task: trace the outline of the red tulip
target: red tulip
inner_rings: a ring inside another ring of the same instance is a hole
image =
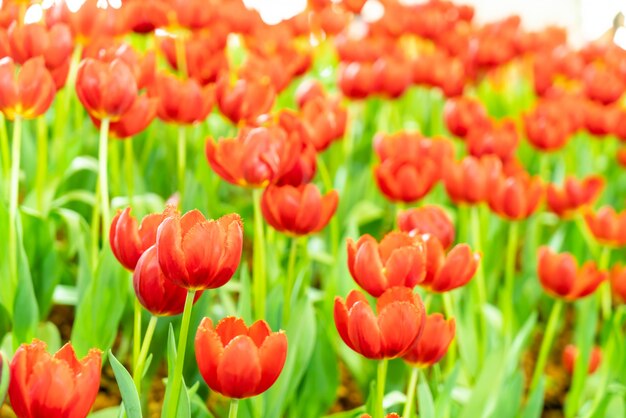
[[[580,209],[590,205],[598,198],[604,186],[604,179],[599,176],[589,176],[578,181],[575,177],[568,176],[565,180],[563,186],[559,187],[551,183],[547,184],[546,195],[546,203],[550,210],[561,217],[567,217],[579,211]]]
[[[494,212],[503,217],[513,220],[518,220],[525,219],[532,215],[538,207],[544,192],[542,181],[539,177],[530,177],[526,172],[508,177],[502,177],[495,181],[489,199],[489,205]]]
[[[471,204],[475,204],[487,202],[493,190],[493,185],[501,176],[503,169],[501,161],[495,156],[485,156],[481,158],[477,158],[472,156],[467,156],[458,162],[448,164],[443,170],[443,179],[446,190],[451,200],[458,204],[462,203]]]
[[[135,1],[126,1],[121,9],[126,14],[126,24],[129,29],[136,33],[145,34],[151,33],[158,28],[165,27],[168,23],[168,17],[169,7],[166,1],[154,0],[148,2],[141,0]]]
[[[547,102],[541,103],[530,113],[524,116],[524,123],[526,135],[530,143],[536,148],[543,151],[555,151],[563,148],[566,144],[572,132],[572,128],[569,119],[563,117],[562,110],[558,103]]]
[[[159,100],[155,98],[150,98],[145,95],[139,95],[128,111],[124,113],[118,121],[110,124],[110,131],[113,136],[122,139],[129,138],[145,130],[156,117]],[[101,125],[97,119],[96,126]]]
[[[539,248],[538,253],[538,275],[541,284],[548,293],[556,297],[562,298],[571,301],[579,299],[589,295],[594,292],[599,285],[607,278],[607,273],[597,270],[595,262],[591,261],[587,262],[579,268],[577,260],[569,253],[555,253],[545,246]]]
[[[579,355],[579,350],[575,345],[569,344],[565,348],[562,355],[562,363],[564,368],[569,374],[573,374],[574,372],[576,362]],[[589,360],[589,365],[587,371],[589,375],[594,373],[598,368],[600,364],[602,357],[602,352],[599,346],[594,346],[591,350]]]
[[[626,168],[626,147],[624,146],[623,146],[618,149],[616,157],[617,159],[618,164],[624,168]]]
[[[295,94],[296,102],[301,110],[307,102],[318,99],[327,99],[326,93],[323,86],[318,80],[312,79],[307,79],[301,83],[296,90]]]
[[[390,413],[386,415],[385,418],[401,418],[398,414],[394,413]],[[362,418],[372,418],[371,415],[367,414],[363,414],[359,417]]]
[[[39,57],[43,57],[47,68],[51,71],[61,66],[68,61],[72,53],[74,46],[71,31],[67,25],[60,23],[55,24],[49,28],[42,24],[29,24],[21,25],[16,22],[9,27],[7,32],[10,49],[10,55],[17,63],[22,64],[32,58]]]
[[[170,8],[170,12],[174,12],[175,22],[178,26],[193,30],[203,29],[208,27],[216,21],[218,5],[214,1],[208,2],[205,0],[168,0]]]
[[[414,162],[391,159],[388,159],[375,168],[376,182],[381,192],[388,198],[393,201],[400,201],[408,203],[412,203],[418,201],[429,193],[439,179],[440,171],[438,166],[432,161],[428,159],[424,159],[420,162]]]
[[[156,59],[154,50],[150,50],[143,55],[136,51],[130,44],[106,39],[99,42],[94,42],[85,47],[83,54],[83,58],[92,58],[105,63],[110,63],[117,59],[121,60],[125,64],[126,64],[133,74],[137,85],[137,89],[140,90],[151,87],[155,80]]]
[[[614,132],[619,114],[616,107],[604,105],[591,101],[581,102],[581,109],[578,110],[584,117],[584,125],[591,134],[598,136],[604,136]]]
[[[206,155],[211,168],[225,180],[235,185],[255,187],[263,187],[276,182],[283,176],[292,169],[297,160],[302,145],[297,139],[289,138],[284,130],[276,126],[240,130],[237,138],[231,138],[223,139],[216,143],[209,139],[206,144]]]
[[[242,319],[231,317],[225,317],[214,327],[212,321],[208,318],[203,319],[198,328],[195,340],[195,346],[196,358],[200,372],[210,389],[223,395],[233,398],[245,398],[258,395],[264,392],[272,386],[279,376],[283,368],[287,354],[287,337],[283,331],[272,332],[267,323],[261,319],[248,328]]]
[[[259,116],[267,114],[271,109],[274,103],[276,96],[276,92],[273,86],[268,82],[264,80],[251,80],[243,78],[238,78],[233,85],[230,81],[230,75],[226,73],[223,76],[219,77],[216,86],[216,95],[217,103],[221,112],[234,123],[245,122],[254,122]]]
[[[171,75],[161,73],[156,76],[154,85],[149,90],[149,94],[153,97],[159,97],[159,105],[157,111],[158,116],[162,121],[183,124],[192,124],[205,120],[212,108],[214,103],[214,90],[212,86],[208,86],[202,87],[195,79],[189,79],[183,80]]]
[[[78,360],[70,343],[68,343],[52,356],[46,350],[46,343],[34,339],[30,345],[22,344],[16,352],[11,363],[11,377],[8,392],[12,407],[16,415],[21,418],[86,417],[95,401],[99,389],[101,368],[101,354],[99,350],[93,349],[82,360]]]
[[[476,129],[489,124],[487,112],[481,102],[475,99],[467,97],[457,97],[459,98],[448,99],[445,104],[444,109],[444,119],[447,128],[450,133],[461,138],[465,138],[471,130]]]
[[[274,121],[269,120],[267,126],[271,127],[274,123],[284,130],[288,137],[288,141],[294,141],[300,145],[295,147],[300,149],[296,161],[292,168],[279,177],[276,181],[277,186],[290,185],[296,187],[309,182],[313,179],[317,169],[317,153],[310,139],[307,127],[296,113],[287,109],[283,109],[274,117]]]
[[[363,99],[370,95],[374,94],[379,91],[379,81],[374,73],[373,64],[367,63],[352,62],[346,65],[342,63],[339,67],[338,84],[343,94],[347,97],[353,99]]]
[[[454,243],[455,233],[454,225],[447,214],[441,207],[433,205],[426,205],[419,208],[413,208],[405,211],[401,211],[397,216],[397,223],[400,230],[406,232],[413,234],[429,234],[435,236],[441,243],[446,250]]]
[[[424,280],[426,269],[426,251],[420,236],[411,236],[407,233],[401,232],[391,232],[382,239],[379,245],[371,235],[364,235],[355,243],[351,238],[347,239],[348,266],[351,274],[355,281],[365,290],[374,297],[379,297],[390,288],[399,286],[412,288]]]
[[[50,25],[61,22],[67,24],[70,28],[75,38],[77,43],[85,45],[103,38],[112,38],[122,34],[128,30],[127,22],[124,16],[123,8],[116,8],[110,7],[100,8],[100,0],[87,0],[81,3],[77,10],[71,10],[69,2],[55,2],[53,6],[46,11],[46,23]],[[75,2],[72,6],[77,6]]]
[[[185,289],[174,284],[166,278],[161,269],[158,260],[157,249],[154,244],[144,252],[137,263],[133,275],[133,286],[137,297],[142,306],[153,315],[162,316],[171,316],[178,315],[183,312],[187,293]],[[196,292],[194,302],[201,296],[202,292]]]
[[[341,138],[345,133],[347,121],[347,113],[346,109],[341,107],[338,100],[334,100],[321,97],[316,97],[306,101],[301,108],[301,117],[304,123],[309,129],[309,136],[312,143],[317,151],[321,152],[328,148],[332,142]]]
[[[468,153],[479,158],[485,155],[497,155],[503,162],[512,159],[515,155],[519,140],[515,125],[512,120],[505,120],[501,123],[490,126],[484,126],[480,129],[472,129],[466,139]]]
[[[426,266],[426,275],[423,281],[419,285],[431,291],[439,293],[447,292],[463,286],[469,282],[476,272],[481,256],[477,253],[473,253],[470,247],[466,244],[457,244],[446,254],[442,245],[436,237],[429,235],[422,235],[426,248],[427,261]]]
[[[626,245],[626,211],[617,213],[613,207],[609,206],[604,206],[596,212],[588,211],[585,215],[585,220],[587,225],[594,236],[601,244],[619,247]]]
[[[193,210],[188,212],[181,217],[178,213],[167,217],[158,228],[156,243],[158,257],[160,266],[165,276],[175,284],[189,290],[203,290],[217,288],[222,286],[229,281],[237,269],[241,257],[243,241],[243,227],[241,217],[236,214],[225,215],[217,220],[207,220],[199,210]]]
[[[582,77],[584,84],[585,92],[588,98],[601,104],[606,105],[616,102],[622,95],[626,88],[626,84],[623,80],[623,77],[611,68],[600,65],[590,65],[585,68]]]
[[[56,90],[52,77],[45,67],[43,57],[33,58],[25,62],[16,75],[15,62],[10,58],[6,57],[0,60],[0,109],[8,119],[12,120],[18,117],[26,119],[33,119],[39,117],[47,111],[53,101]]]
[[[614,265],[610,272],[610,276],[609,277],[613,293],[621,303],[626,303],[626,267],[619,263]]]
[[[296,235],[306,235],[321,231],[328,223],[336,210],[338,202],[338,194],[334,190],[323,196],[314,184],[309,183],[298,187],[290,186],[268,186],[262,195],[261,206],[263,217],[273,228],[281,232]]]
[[[455,331],[456,327],[454,317],[446,321],[442,314],[438,313],[427,315],[425,322],[424,329],[421,337],[417,339],[409,351],[403,356],[403,360],[414,366],[423,368],[432,366],[440,361],[446,353],[451,343],[455,336]]]
[[[396,98],[402,95],[412,83],[412,74],[411,69],[406,60],[393,57],[383,56],[376,60],[372,68],[373,74],[378,83],[377,87],[379,92],[390,98]]]
[[[142,220],[139,228],[137,224],[137,220],[130,215],[131,209],[130,207],[118,212],[112,221],[109,233],[109,240],[113,254],[124,267],[129,270],[134,270],[137,263],[143,252],[156,243],[157,230],[162,221],[173,212],[176,210],[172,207],[168,206],[162,214],[156,213],[147,215]]]
[[[424,307],[419,295],[413,293],[411,289],[403,287],[395,287],[389,289],[378,298],[376,304],[378,316],[375,315],[366,298],[361,292],[354,290],[349,293],[345,301],[340,297],[335,297],[334,312],[334,319],[338,332],[345,344],[353,350],[367,358],[372,359],[395,358],[405,354],[422,333],[426,315]]]
[[[113,122],[118,121],[132,106],[137,97],[137,84],[130,68],[120,59],[116,59],[109,63],[87,58],[81,62],[77,75],[76,88],[78,98],[91,116],[97,119],[108,119]]]

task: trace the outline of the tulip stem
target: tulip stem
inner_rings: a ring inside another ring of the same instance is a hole
[[[196,291],[194,290],[188,290],[185,302],[177,350],[177,353],[170,395],[171,397],[168,407],[167,417],[172,418],[176,418],[177,414],[179,399],[183,377],[183,371],[187,341],[192,309]]]
[[[239,400],[237,399],[231,399],[229,411],[229,418],[236,418],[237,416],[238,410],[238,406]]]
[[[19,186],[20,162],[22,134],[22,120],[20,116],[16,116],[14,120],[13,127],[11,162],[10,191],[9,202],[9,229],[8,233],[9,243],[9,265],[10,273],[13,283],[17,283],[18,279],[17,252],[18,245],[17,238],[17,225]]]
[[[416,389],[419,373],[419,368],[415,367],[411,367],[411,372],[408,385],[407,391],[406,400],[403,412],[402,417],[407,418],[412,418],[412,409],[415,402],[415,395]]]
[[[141,397],[141,385],[144,372],[145,363],[152,340],[157,323],[159,317],[155,316],[152,316],[148,325],[144,339],[141,345],[141,349],[139,354],[137,363],[135,363],[135,367],[133,375],[134,382],[138,392]]]
[[[265,237],[264,236],[264,222],[261,211],[261,207],[262,189],[253,189],[254,224],[253,255],[253,284],[256,315],[257,319],[265,319],[265,307],[267,286],[266,281]]]
[[[449,318],[455,317],[453,296],[451,292],[449,291],[442,294],[445,315]],[[447,362],[448,372],[456,363],[456,347],[455,347],[457,339],[453,339],[448,349]]]
[[[291,240],[290,250],[289,254],[286,281],[284,289],[284,300],[283,317],[284,327],[288,323],[290,315],[290,306],[292,302],[292,292],[294,287],[295,279],[295,265],[298,246],[298,238],[294,237]]]
[[[605,283],[601,284],[600,292],[602,312],[602,316],[605,321],[609,319],[611,315],[612,311],[612,307],[611,286],[609,280]],[[598,270],[606,270],[609,266],[611,255],[611,248],[608,246],[604,246],[602,250],[598,264]]]
[[[337,216],[332,216],[330,222],[330,236],[331,244],[330,246],[332,255],[335,260],[338,254],[339,244],[339,225]],[[328,192],[333,189],[333,183],[327,166],[324,160],[321,156],[318,160],[318,165],[320,176],[326,192]]]
[[[37,164],[35,184],[36,184],[37,204],[39,212],[43,214],[44,210],[44,196],[45,184],[48,168],[47,169],[48,159],[48,148],[47,127],[45,117],[43,116],[37,118],[36,124],[37,132]]]
[[[519,223],[516,221],[511,221],[509,225],[509,233],[506,253],[505,278],[504,296],[501,302],[502,309],[504,317],[504,328],[506,335],[510,338],[515,330],[514,319],[513,303],[514,295],[514,283],[517,251],[519,236]]]
[[[562,299],[556,299],[553,305],[545,330],[535,368],[532,377],[529,394],[530,392],[531,394],[538,384],[540,379],[543,374],[551,347],[554,339],[557,327],[563,307],[564,303]]]
[[[186,135],[185,126],[181,125],[178,128],[177,155],[178,181],[178,187],[180,207],[182,208],[184,203],[185,173],[186,169]]]
[[[188,76],[187,64],[185,46],[185,41],[182,34],[178,33],[175,38],[175,50],[177,65],[178,69],[182,76],[182,77],[187,78]]]
[[[479,320],[480,329],[482,337],[481,342],[481,346],[486,344],[488,340],[487,335],[487,325],[483,311],[487,303],[487,302],[484,267],[483,259],[479,262],[476,277],[476,285],[478,305],[476,310]],[[481,232],[479,206],[473,206],[471,213],[471,224],[472,234],[474,238],[474,246],[476,251],[483,257],[482,250],[482,239]]]
[[[7,131],[6,121],[3,113],[0,112],[0,150],[2,169],[2,175],[3,179],[8,179],[10,175],[10,158],[9,141]],[[3,185],[2,189],[6,190]]]
[[[141,306],[138,299],[135,297],[134,306],[134,317],[133,340],[133,367],[137,368],[139,360],[141,345],[141,334],[142,330],[141,323],[142,316],[141,315]]]
[[[383,403],[385,392],[385,386],[387,370],[388,363],[388,359],[383,359],[379,361],[377,371],[377,382],[376,386],[377,392],[377,401],[375,407],[375,412],[373,418],[384,418],[384,408]]]
[[[576,223],[580,232],[584,239],[593,257],[597,257],[599,249],[597,244],[591,234],[586,224],[582,215],[576,217]]]
[[[133,143],[131,142],[132,138],[128,138],[124,140],[124,146],[125,150],[124,154],[126,175],[126,184],[127,188],[128,202],[129,206],[133,207],[134,185],[134,175],[133,171],[134,157]]]
[[[99,169],[100,201],[102,217],[102,229],[101,233],[105,236],[105,232],[109,229],[110,222],[109,194],[108,189],[108,177],[107,164],[109,119],[105,118],[101,120],[99,144],[99,153],[98,157]]]

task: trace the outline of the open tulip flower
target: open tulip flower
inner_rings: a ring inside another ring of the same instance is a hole
[[[578,212],[580,209],[590,205],[598,198],[605,184],[604,178],[598,176],[589,176],[580,180],[573,177],[567,177],[564,182],[562,187],[549,183],[546,189],[546,204],[550,210],[560,217],[567,217]]]
[[[454,243],[455,237],[455,228],[450,218],[441,207],[433,205],[426,205],[418,208],[414,208],[399,212],[397,216],[397,222],[399,230],[416,235],[429,234],[435,236],[446,250]]]
[[[626,245],[626,211],[616,212],[614,208],[610,206],[604,206],[595,212],[590,210],[584,215],[587,226],[597,241],[605,245],[620,247]]]
[[[449,291],[463,286],[469,282],[476,272],[481,258],[479,254],[473,253],[470,247],[466,244],[457,244],[446,254],[444,248],[439,240],[435,236],[426,234],[422,236],[426,249],[427,261],[425,278],[419,285],[431,291],[440,293]]]
[[[15,63],[10,57],[0,58],[0,111],[10,120],[17,118],[32,119],[43,115],[48,109],[53,101],[56,90],[53,78],[46,68],[43,57],[32,58],[26,61],[17,72]]]
[[[554,296],[570,301],[579,299],[589,295],[594,292],[599,285],[607,278],[607,273],[597,269],[595,262],[589,261],[580,267],[574,256],[568,253],[564,253],[558,254],[553,252],[547,247],[541,247],[538,251],[538,275],[541,284],[547,292]]]
[[[421,237],[402,232],[390,232],[378,243],[371,235],[364,235],[356,242],[349,238],[347,242],[348,260],[348,267],[353,278],[361,287],[374,297],[380,297],[387,289],[399,286],[406,287],[411,289],[424,280],[426,269],[426,250]]]
[[[447,100],[444,109],[444,121],[449,132],[458,137],[462,138],[466,138],[470,131],[488,125],[489,121],[487,113],[481,102],[476,99],[468,97],[460,97]]]
[[[183,124],[192,124],[204,120],[211,111],[214,103],[214,88],[211,86],[201,86],[195,79],[190,79],[182,80],[173,75],[161,73],[156,76],[154,84],[149,89],[149,95],[158,99],[157,115],[162,121]]]
[[[265,321],[260,320],[247,327],[242,319],[233,317],[226,317],[218,322],[216,327],[208,317],[202,320],[196,334],[195,341],[196,360],[201,374],[210,389],[225,396],[238,399],[259,395],[271,387],[279,376],[284,366],[287,354],[287,337],[283,331],[273,332]]]
[[[541,103],[530,113],[524,116],[524,124],[527,138],[532,145],[539,150],[546,151],[555,151],[563,148],[566,144],[572,132],[572,127],[570,122],[567,118],[563,118],[561,107],[557,104],[550,101],[545,103]]]
[[[407,353],[415,341],[422,334],[426,316],[424,307],[420,297],[409,288],[403,287],[394,287],[387,290],[377,299],[376,306],[379,315],[375,315],[366,298],[361,292],[354,290],[349,293],[345,301],[341,297],[336,297],[334,307],[334,319],[339,334],[348,347],[367,358],[372,359],[383,359],[399,357]]]
[[[19,347],[15,354],[11,363],[11,377],[9,387],[9,396],[12,407],[18,418],[38,418],[67,417],[86,418],[94,403],[100,384],[101,364],[101,355],[99,350],[91,350],[87,356],[81,360],[77,359],[71,344],[67,344],[52,356],[46,350],[47,346],[43,341],[35,340],[30,344],[24,344]]]
[[[519,174],[507,177],[502,176],[493,183],[493,188],[489,196],[489,204],[492,210],[497,214],[505,218],[512,220],[521,220],[530,217],[537,209],[544,195],[544,187],[540,177],[532,177],[526,173]]]
[[[447,352],[450,345],[455,336],[455,331],[456,327],[454,317],[446,321],[442,314],[437,313],[427,315],[425,322],[424,329],[421,337],[417,339],[409,351],[403,356],[403,360],[412,365],[418,367],[429,367],[439,362]]]
[[[508,119],[501,122],[487,125],[478,129],[472,129],[466,138],[466,142],[468,153],[476,157],[481,157],[487,155],[495,155],[504,162],[513,158],[519,142],[519,136],[513,121]]]
[[[568,344],[563,351],[562,358],[562,364],[565,369],[569,374],[573,374],[576,362],[579,355],[579,351],[577,347],[572,344]],[[587,373],[592,374],[597,370],[601,362],[602,358],[602,352],[600,347],[594,346],[591,350],[589,359],[589,363]]]
[[[260,116],[267,114],[273,105],[276,98],[276,92],[274,86],[268,82],[241,78],[237,79],[232,85],[229,73],[224,73],[218,80],[216,84],[216,100],[219,108],[222,113],[235,124],[242,122],[253,122]]]
[[[456,203],[466,203],[472,205],[488,201],[489,197],[493,191],[493,186],[502,174],[503,170],[502,162],[495,156],[490,155],[479,158],[470,156],[464,157],[461,161],[449,163],[446,167],[443,174],[443,180],[448,196]]]

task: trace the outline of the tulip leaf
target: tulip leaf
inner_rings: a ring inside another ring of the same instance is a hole
[[[3,403],[6,396],[9,384],[10,373],[9,364],[6,355],[0,353],[0,405]]]
[[[173,327],[172,327],[171,322],[168,333],[167,357],[168,369],[168,375],[162,412],[162,418],[167,418],[166,414],[168,410],[168,406],[172,396],[171,393],[172,378],[176,361],[177,355],[176,341],[174,335]],[[190,401],[184,378],[183,379],[179,396],[176,418],[190,418],[191,414]]]
[[[420,371],[420,381],[417,388],[418,401],[419,405],[419,415],[422,417],[435,417],[435,407],[433,397],[426,377],[424,373]]]
[[[444,382],[442,387],[439,392],[435,403],[436,407],[436,413],[434,416],[440,417],[441,416],[448,416],[451,402],[450,403],[453,390],[455,386],[460,370],[461,370],[460,363],[457,363],[449,374]]]
[[[94,412],[89,415],[88,418],[117,418],[119,415],[120,411],[120,407],[118,406],[113,406],[115,407],[111,407]]]
[[[142,413],[140,399],[132,377],[126,369],[117,359],[109,349],[109,360],[119,387],[123,402],[123,406],[126,412],[127,418],[142,418]]]
[[[530,393],[526,404],[521,414],[521,418],[538,418],[541,416],[543,407],[544,399],[545,380],[545,376],[541,376],[539,382],[534,390]]]

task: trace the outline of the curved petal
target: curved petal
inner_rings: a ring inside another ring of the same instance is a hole
[[[237,336],[225,347],[222,357],[217,369],[218,378],[221,384],[221,393],[226,396],[233,398],[243,398],[255,395],[255,391],[261,381],[262,375],[262,371],[258,349],[250,337],[246,336]]]
[[[349,312],[348,321],[348,333],[350,340],[354,346],[354,350],[367,358],[374,359],[378,359],[383,358],[381,332],[379,328],[378,321],[371,308],[366,302],[358,302],[352,306]]]
[[[213,328],[212,321],[208,318],[204,318],[199,325],[195,338],[195,350],[196,360],[200,373],[211,390],[222,393],[221,385],[218,376],[217,370],[222,358],[224,347],[219,336]]]
[[[272,333],[268,338],[266,338],[259,350],[259,354],[262,370],[262,375],[261,380],[255,391],[255,395],[265,392],[268,388],[272,386],[279,376],[284,366],[286,360],[288,343],[287,342],[287,336],[282,332]]]

